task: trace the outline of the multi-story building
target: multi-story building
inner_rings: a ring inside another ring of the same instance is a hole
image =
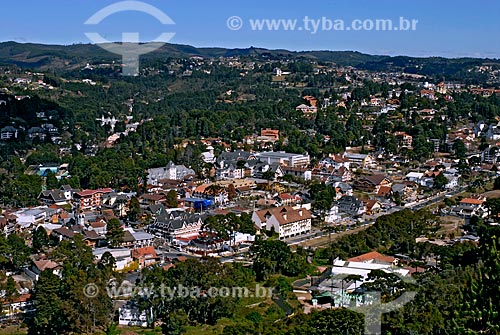
[[[112,188],[103,188],[95,190],[84,190],[80,192],[75,193],[73,197],[77,207],[82,210],[94,210],[100,208],[102,203],[102,195],[107,194],[113,192]]]
[[[399,146],[402,147],[411,148],[412,144],[413,137],[403,132],[395,132],[394,135],[398,141]]]
[[[289,167],[307,167],[310,163],[310,155],[305,155],[299,154],[287,153],[283,151],[279,151],[277,152],[265,152],[257,153],[256,155],[260,160],[269,164],[275,163],[279,163],[281,165]]]
[[[167,239],[173,242],[174,241],[179,238],[183,238],[197,236],[202,228],[203,221],[207,216],[179,211],[174,211],[166,213],[164,211],[159,214],[155,222],[148,227],[148,231],[152,234],[158,237]]]
[[[176,165],[170,161],[166,167],[154,168],[148,170],[148,185],[159,185],[161,180],[165,179],[174,180],[183,180],[187,176],[191,175],[195,175],[195,171],[182,165]]]
[[[264,229],[278,233],[279,238],[283,239],[307,233],[311,231],[311,222],[312,224],[311,212],[305,208],[295,208],[288,206],[279,207],[255,211],[252,216],[252,220],[259,229]]]

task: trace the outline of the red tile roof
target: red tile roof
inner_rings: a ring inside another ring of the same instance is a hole
[[[483,204],[485,201],[480,199],[470,198],[465,198],[461,200],[460,203],[464,204],[468,204],[479,205]]]
[[[262,222],[267,222],[266,216],[270,215],[274,216],[280,225],[284,225],[302,220],[311,219],[311,212],[304,208],[298,209],[294,209],[290,206],[281,206],[283,207],[270,208],[265,210],[261,210],[256,212]]]
[[[133,258],[139,258],[149,256],[153,256],[151,257],[156,258],[157,256],[155,249],[151,246],[147,246],[149,247],[145,247],[134,249],[131,254]]]
[[[88,196],[93,195],[99,193],[109,193],[113,192],[113,189],[109,188],[99,188],[101,189],[93,190],[84,190],[75,194],[82,196]]]
[[[385,197],[389,195],[391,191],[391,187],[389,186],[381,186],[378,191],[377,194],[377,196]]]
[[[43,271],[47,269],[54,269],[60,266],[59,264],[51,260],[42,260],[38,261],[34,261],[35,266],[41,271]]]
[[[348,259],[349,262],[364,262],[375,261],[387,263],[391,263],[392,264],[395,260],[395,258],[393,257],[383,255],[375,251],[373,251],[368,253],[360,255],[359,256]]]

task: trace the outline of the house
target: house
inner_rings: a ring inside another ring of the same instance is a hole
[[[208,151],[202,152],[201,157],[201,158],[205,163],[212,164],[216,162],[216,158],[214,154],[214,147],[210,145],[205,149]]]
[[[92,248],[96,247],[98,245],[99,241],[103,241],[105,238],[105,237],[98,234],[93,230],[84,230],[82,235],[83,237],[84,243],[88,246]]]
[[[487,130],[485,135],[486,139],[491,140],[497,141],[500,140],[500,122],[496,124],[490,124]]]
[[[153,245],[153,241],[155,237],[155,236],[146,232],[136,231],[130,228],[126,228],[125,231],[129,231],[132,235],[134,239],[134,247],[139,248],[143,247],[147,247]]]
[[[382,210],[381,205],[377,200],[372,199],[370,200],[365,200],[364,202],[366,209],[366,213],[370,215],[378,213]]]
[[[395,132],[394,135],[397,141],[400,148],[411,148],[412,144],[413,137],[403,132]]]
[[[408,201],[408,200],[412,201],[416,200],[417,197],[418,185],[417,183],[408,181],[405,181],[400,183],[396,183],[391,186],[391,194],[396,195],[402,200]]]
[[[301,112],[305,115],[308,115],[317,113],[317,107],[315,106],[309,106],[305,104],[299,104],[295,109],[296,111],[300,111]]]
[[[316,288],[319,293],[312,298],[319,300],[337,307],[344,307],[355,306],[371,305],[379,303],[377,300],[369,299],[363,294],[359,295],[356,299],[357,294],[351,294],[363,292],[363,283],[372,281],[369,275],[372,271],[377,270],[395,274],[399,277],[405,277],[410,274],[410,270],[394,266],[385,262],[380,263],[368,261],[344,261],[339,259],[335,259],[332,267],[322,273],[320,277],[314,280]],[[349,279],[354,274],[357,278]]]
[[[370,263],[374,264],[391,265],[397,265],[397,259],[393,257],[389,256],[386,256],[381,254],[376,251],[372,251],[367,253],[354,257],[348,259],[348,262],[353,262]]]
[[[122,193],[110,192],[112,193],[107,193],[102,195],[101,200],[101,204],[102,208],[105,208],[109,210],[117,216],[121,217],[126,216],[127,212],[127,206],[131,199],[131,195]]]
[[[243,168],[239,168],[235,166],[231,163],[230,165],[224,168],[217,169],[217,177],[221,179],[240,179],[244,177],[245,175],[245,169]]]
[[[421,98],[422,97],[424,97],[430,100],[436,100],[435,96],[435,92],[432,90],[424,89],[420,91]]]
[[[279,140],[279,130],[269,129],[271,128],[261,129],[260,139],[259,137],[258,140],[265,141],[269,141],[274,142]]]
[[[147,181],[148,185],[158,185],[159,180],[165,179],[176,180],[182,180],[188,176],[196,175],[195,171],[183,165],[175,165],[171,160],[166,167],[147,169],[148,177]]]
[[[26,314],[32,313],[35,311],[34,306],[34,302],[31,298],[31,294],[27,293],[25,294],[21,294],[16,297],[11,301],[2,303],[2,312],[3,312],[2,316],[5,318],[17,318],[22,317]]]
[[[3,212],[0,216],[0,233],[7,237],[11,234],[15,232],[16,226],[16,221],[17,217],[14,215]]]
[[[63,205],[67,204],[68,199],[67,199],[64,191],[60,190],[45,190],[40,193],[37,199],[45,205],[49,206],[54,204],[59,205]]]
[[[17,224],[23,227],[37,226],[45,222],[46,218],[48,217],[46,208],[32,208],[18,211],[13,214],[17,217]]]
[[[139,201],[142,206],[145,207],[153,205],[157,205],[162,204],[167,201],[166,200],[166,196],[161,194],[143,194],[139,197]]]
[[[409,181],[414,182],[418,184],[423,185],[422,182],[423,176],[424,178],[424,173],[418,172],[410,172],[404,177]]]
[[[380,198],[386,198],[390,196],[392,191],[392,187],[388,185],[383,185],[379,187],[375,191],[375,195]]]
[[[124,233],[120,240],[120,247],[127,248],[134,248],[135,243],[135,239],[131,231],[129,230],[124,230]]]
[[[269,163],[267,164],[277,163],[284,166],[291,167],[307,167],[310,163],[310,156],[307,154],[304,155],[300,154],[287,153],[283,151],[274,152],[264,152],[256,153],[255,156],[262,161]]]
[[[275,199],[277,201],[282,205],[290,206],[291,205],[293,206],[298,204],[302,202],[302,198],[300,196],[296,195],[292,195],[289,193],[281,193],[283,194],[279,194]]]
[[[19,131],[15,128],[11,126],[7,126],[5,127],[0,129],[0,139],[2,140],[6,140],[17,139]]]
[[[376,165],[374,159],[371,155],[367,154],[362,154],[345,152],[342,157],[348,160],[349,160],[351,164],[361,167],[372,167]]]
[[[120,271],[132,263],[131,250],[127,248],[112,248],[114,249],[106,248],[97,248],[92,251],[93,255],[98,262],[107,251],[114,257],[116,262],[115,265],[115,270]]]
[[[37,138],[43,141],[46,137],[46,133],[44,129],[39,127],[33,127],[28,130],[28,138],[32,140],[33,139]]]
[[[361,191],[377,193],[381,186],[391,186],[391,180],[384,175],[380,174],[375,174],[368,176],[363,176],[359,178],[355,181],[353,187]]]
[[[246,151],[238,150],[233,152],[227,152],[225,151],[220,154],[216,161],[216,167],[222,169],[232,164],[233,166],[239,167],[246,162],[257,159],[253,153]],[[241,161],[243,163],[237,163]]]
[[[49,134],[50,135],[56,135],[59,131],[59,129],[55,126],[53,124],[47,123],[42,125],[41,124],[41,128],[45,131],[44,132]]]
[[[75,193],[73,197],[77,207],[82,210],[95,210],[101,207],[102,201],[102,195],[113,192],[112,188],[103,188],[95,190],[85,190]]]
[[[310,169],[302,167],[293,167],[283,166],[279,168],[281,168],[283,175],[291,175],[302,179],[306,181],[311,180],[312,176],[312,172]]]
[[[51,260],[40,260],[36,261],[32,261],[30,266],[25,269],[25,273],[32,279],[35,281],[37,281],[41,273],[42,272],[47,270],[59,276],[60,276],[62,268],[60,264]]]
[[[309,233],[311,230],[312,217],[310,211],[304,208],[295,208],[288,206],[282,206],[280,207],[272,208],[256,211],[252,215],[252,219],[258,229],[265,229],[269,231],[277,232],[279,239],[284,239],[302,234]]]
[[[224,204],[229,202],[227,190],[223,187],[219,185],[215,184],[202,184],[195,188],[192,192],[192,196],[205,199],[213,200],[214,203],[219,204]]]
[[[324,166],[328,167],[332,166],[336,170],[342,167],[343,167],[349,170],[351,161],[347,158],[342,155],[338,154],[330,154],[328,157],[320,161],[319,164],[320,166]]]
[[[338,200],[335,203],[338,208],[339,213],[340,212],[345,213],[351,216],[358,216],[363,215],[366,211],[366,207],[364,203],[360,200],[357,198],[353,196],[343,196]]]
[[[137,248],[132,250],[131,255],[133,260],[137,262],[139,264],[139,268],[141,269],[152,265],[159,261],[160,258],[158,256],[153,246],[149,246],[147,247]]]
[[[255,160],[249,161],[245,164],[246,170],[245,174],[247,174],[252,177],[257,178],[263,178],[266,171],[268,174],[272,172],[271,176],[270,174],[271,179],[275,180],[284,176],[283,166],[279,163],[275,162],[274,163],[270,163],[259,160]]]
[[[55,237],[59,239],[60,241],[65,240],[71,240],[74,238],[75,234],[75,232],[67,227],[60,227],[62,228],[53,229],[51,234]]]
[[[179,238],[198,236],[199,233],[202,227],[203,222],[207,215],[203,215],[178,211],[172,211],[167,213],[163,212],[157,215],[155,222],[148,226],[148,231],[155,236],[169,240],[173,242]]]
[[[485,206],[486,199],[481,196],[471,197],[462,199],[457,207],[455,207],[452,211],[459,215],[465,217],[477,216],[483,218],[488,216],[488,210]]]
[[[445,186],[445,189],[449,189],[450,190],[455,189],[459,186],[460,176],[457,172],[452,171],[448,170],[450,171],[443,171],[443,175],[447,178],[448,182]]]
[[[326,212],[325,218],[325,222],[330,224],[334,223],[338,223],[342,220],[342,216],[339,211],[339,208],[335,203],[327,213]]]
[[[352,196],[353,194],[353,190],[352,186],[344,182],[336,182],[331,185],[335,188],[337,197],[336,201],[337,200],[341,198],[339,197],[345,196],[343,195]]]
[[[148,327],[148,320],[146,310],[142,310],[136,300],[127,300],[125,304],[119,308],[118,313],[119,325],[127,326],[144,327]]]
[[[328,178],[329,183],[330,182],[348,182],[352,180],[353,175],[351,171],[345,167],[341,166],[343,167],[337,168],[339,169],[334,170]]]
[[[484,122],[482,121],[480,121],[474,126],[473,131],[475,137],[482,137],[486,136],[486,133],[488,129],[488,125]]]
[[[75,189],[73,188],[69,185],[62,185],[60,189],[60,190],[64,192],[64,196],[68,201],[72,199],[74,194],[80,192],[80,189]]]

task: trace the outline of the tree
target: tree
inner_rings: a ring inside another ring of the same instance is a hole
[[[274,180],[275,178],[275,172],[270,169],[266,171],[262,174],[262,178],[268,180]]]
[[[281,272],[285,275],[293,276],[297,275],[306,269],[306,264],[304,256],[297,253],[292,253],[289,247],[285,242],[278,240],[259,240],[249,249],[253,254],[253,267],[257,280],[263,280],[268,278],[272,274]]]
[[[490,217],[496,219],[500,213],[500,198],[488,198],[485,203],[485,207],[489,210],[489,213]]]
[[[29,334],[36,334],[57,335],[65,333],[65,329],[68,324],[66,319],[61,311],[63,304],[61,297],[61,279],[50,271],[43,271],[40,275],[38,280],[35,285],[33,297],[35,310],[34,316],[29,328]]]
[[[114,269],[115,269],[116,265],[116,261],[112,254],[110,252],[106,251],[102,256],[99,262],[98,263],[98,268],[102,271],[109,277],[111,277]]]
[[[306,316],[305,315],[292,320],[292,325],[291,329],[287,334],[291,335],[308,334],[320,335],[341,334],[360,335],[364,333],[364,317],[363,315],[344,308],[340,308],[338,309],[329,309],[317,312],[316,311]]]
[[[495,178],[494,183],[494,189],[496,190],[500,190],[500,177],[496,177],[498,178]]]
[[[1,278],[0,286],[0,290],[3,292],[3,296],[0,300],[2,301],[3,304],[9,303],[9,307],[11,303],[12,304],[19,295],[19,291],[18,293],[16,286],[16,282],[12,276],[8,276],[5,278]],[[1,273],[1,277],[3,277],[6,275],[3,273]]]
[[[456,156],[459,158],[465,158],[466,152],[467,154],[467,149],[463,141],[459,139],[454,142],[452,147],[454,151]]]
[[[47,189],[56,189],[59,187],[59,183],[54,172],[48,170],[46,177],[46,185]]]
[[[500,331],[500,302],[498,298],[500,295],[500,287],[497,285],[500,280],[500,254],[498,248],[500,244],[500,227],[488,227],[484,226],[480,231],[479,235],[481,244],[479,249],[482,262],[477,268],[477,270],[470,274],[468,280],[468,285],[464,286],[461,291],[462,303],[457,307],[458,312],[455,319],[455,332],[465,334],[498,334]]]
[[[121,222],[116,218],[113,218],[108,221],[107,226],[107,231],[106,236],[107,240],[111,247],[117,247],[123,242],[124,232]]]
[[[91,248],[86,245],[81,235],[77,233],[71,241],[62,241],[51,256],[62,265],[60,276],[56,276],[49,270],[42,271],[41,277],[47,276],[47,281],[40,280],[42,285],[35,288],[36,297],[40,300],[34,315],[34,319],[40,322],[34,322],[29,331],[34,334],[43,334],[47,333],[44,328],[51,327],[59,327],[54,333],[60,334],[81,333],[95,333],[97,329],[104,330],[111,322],[113,318],[113,308],[111,299],[107,292],[107,286],[112,275],[109,271],[101,270],[102,265],[95,263]],[[58,312],[52,312],[53,308]]]
[[[17,269],[26,264],[28,261],[31,249],[25,244],[24,239],[16,234],[10,234],[7,239],[7,243],[10,250],[11,263],[13,268]]]
[[[445,177],[443,173],[441,171],[441,173],[437,175],[434,179],[433,188],[434,188],[438,190],[442,190],[449,182],[449,180]]]
[[[174,190],[170,190],[166,195],[166,204],[168,208],[177,208],[178,206],[178,195],[176,191]]]
[[[255,234],[256,232],[256,228],[254,223],[250,215],[246,213],[242,213],[240,217],[239,218],[239,232],[246,234],[256,235]]]
[[[41,226],[39,226],[35,231],[32,238],[32,247],[33,253],[37,253],[41,251],[43,248],[48,246],[49,244],[49,238],[45,229]]]
[[[129,220],[133,222],[137,221],[141,212],[139,200],[138,201],[137,197],[133,196],[130,201],[129,208],[127,215]]]

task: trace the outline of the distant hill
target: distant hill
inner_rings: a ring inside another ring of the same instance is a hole
[[[285,50],[271,50],[253,47],[242,49],[210,48],[197,48],[189,45],[167,44],[158,50],[143,57],[149,60],[159,60],[171,57],[183,57],[198,56],[206,58],[238,56],[243,56],[265,58],[271,60],[294,59],[300,59],[324,62],[332,62],[342,66],[351,66],[363,69],[380,71],[398,69],[407,72],[428,75],[452,75],[464,72],[465,68],[488,63],[500,65],[500,60],[465,58],[450,59],[440,57],[420,58],[401,56],[393,57],[389,56],[371,55],[353,51],[306,51],[297,52]],[[50,45],[27,43],[5,42],[0,44],[0,64],[11,64],[36,70],[45,70],[52,69],[71,70],[79,67],[83,64],[94,62],[103,62],[120,61],[120,57],[104,50],[98,46],[91,44],[57,45]]]

